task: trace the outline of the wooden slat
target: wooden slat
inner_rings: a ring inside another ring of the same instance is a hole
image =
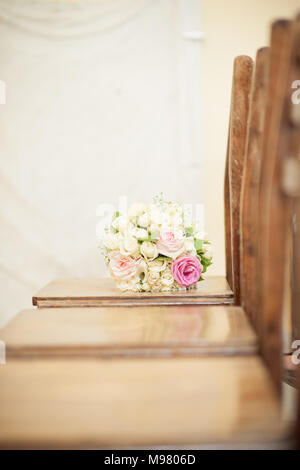
[[[229,153],[230,141],[229,143],[230,135],[230,118],[229,121],[229,126],[227,147],[226,158],[225,170],[224,183],[224,213],[225,235],[225,249],[226,271],[226,278],[229,285],[231,289],[233,289],[232,258],[232,251],[231,228],[231,221],[230,198],[229,173]]]
[[[288,157],[289,163],[293,162],[295,170],[294,174],[289,175],[294,184],[288,184],[288,188],[283,184],[283,189],[285,193],[291,201],[292,207],[293,229],[293,240],[292,281],[292,340],[300,340],[300,170],[300,122],[299,115],[300,103],[296,104],[292,103],[290,99],[290,90],[288,90],[286,98],[286,106],[287,112],[285,116],[285,121],[289,121],[290,126],[287,127],[286,147],[282,149],[286,157]],[[300,13],[293,24],[292,49],[292,63],[288,81],[289,83],[299,80],[300,72]],[[297,449],[300,450],[300,368],[298,364],[296,377],[298,389],[298,414],[296,436]],[[284,158],[282,170],[282,175],[285,175],[285,166],[288,158]],[[286,181],[282,178],[283,183],[290,183]]]
[[[244,161],[247,126],[249,107],[249,100],[253,66],[253,62],[251,58],[247,56],[240,56],[235,59],[234,64],[232,94],[229,144],[229,179],[230,195],[231,233],[233,273],[233,287],[235,302],[240,304],[240,204],[242,177]]]
[[[264,135],[262,168],[260,186],[260,247],[259,260],[261,268],[259,272],[258,283],[260,290],[259,301],[258,305],[261,309],[259,313],[259,329],[261,351],[280,392],[281,387],[282,365],[281,361],[282,347],[282,314],[284,303],[285,270],[284,266],[288,259],[286,251],[287,243],[287,227],[291,223],[289,205],[287,199],[283,197],[281,190],[280,166],[283,155],[282,150],[284,135],[281,128],[286,93],[290,87],[288,80],[291,56],[291,22],[284,20],[279,20],[272,25],[268,96],[267,101],[265,131]]]
[[[292,339],[293,341],[300,340],[300,202],[299,198],[293,201],[294,232],[293,233],[293,251],[292,274]],[[298,364],[295,376],[295,384],[298,390],[298,407],[297,428],[296,433],[297,449],[300,450],[300,367]]]
[[[292,216],[293,220],[292,229],[292,244],[293,248],[292,275],[292,331],[292,340],[300,340],[300,247],[300,120],[295,118],[296,108],[299,116],[300,103],[295,104],[287,99],[288,103],[287,120],[289,114],[289,121],[290,125],[288,129],[289,133],[288,163],[286,160],[283,164],[282,174],[285,175],[285,166],[287,163],[291,171],[287,175],[288,179],[282,177],[285,194],[292,200]],[[292,56],[293,60],[290,80],[292,82],[299,80],[300,74],[300,15],[293,25],[293,47]]]
[[[88,448],[134,446],[198,445],[205,443],[257,443],[261,445],[286,437],[280,418],[279,405],[267,372],[258,357],[237,357],[231,358],[120,360],[31,360],[26,361],[10,360],[0,371],[0,448]]]
[[[238,307],[206,306],[147,307],[132,308],[124,307],[112,308],[82,308],[25,310],[18,314],[0,333],[0,338],[5,342],[7,358],[14,357],[82,356],[103,357],[157,357],[250,354],[257,350],[256,337],[242,309]]]
[[[212,276],[199,283],[197,289],[186,291],[159,293],[160,292],[144,293],[121,292],[116,286],[112,278],[77,279],[58,279],[50,283],[39,291],[33,298],[33,305],[40,307],[82,307],[138,305],[165,305],[192,304],[196,305],[201,304],[233,304],[233,294],[225,278],[221,276]]]
[[[300,300],[300,272],[299,268],[300,262],[300,200],[295,200],[297,201],[293,201],[293,206],[292,210],[293,216],[293,230],[292,235],[293,239],[293,243],[292,274],[292,286],[291,284],[292,294],[291,319],[292,331],[291,333],[292,341],[296,340],[300,340],[300,327],[299,318],[300,314],[299,310]]]
[[[257,288],[258,272],[260,268],[258,260],[259,230],[258,218],[259,196],[259,182],[262,153],[262,144],[264,125],[269,57],[269,48],[262,48],[257,51],[256,57],[254,74],[252,82],[248,126],[241,198],[241,304],[257,330],[257,312],[258,308],[257,303]]]
[[[297,413],[297,420],[295,436],[296,438],[296,446],[299,451],[300,449],[300,367],[298,367],[297,372],[297,382],[298,394]]]

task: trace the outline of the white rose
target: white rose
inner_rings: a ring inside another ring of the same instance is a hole
[[[158,251],[156,246],[154,243],[147,241],[145,241],[141,244],[140,249],[141,253],[145,258],[149,259],[153,259],[157,257],[158,255]]]
[[[165,270],[167,265],[167,264],[166,260],[161,260],[163,259],[157,260],[156,259],[150,262],[149,262],[148,266],[149,272],[160,272]]]
[[[156,271],[148,271],[147,282],[150,284],[156,284],[158,280],[160,277],[160,273]]]
[[[134,218],[137,217],[143,213],[146,209],[146,208],[145,204],[141,203],[134,203],[129,207],[128,214],[130,218]]]
[[[184,243],[185,251],[186,251],[191,254],[196,254],[196,250],[194,244],[194,238],[192,237],[187,237],[189,238],[185,238]]]
[[[152,284],[151,287],[151,291],[156,292],[158,292],[162,290],[161,288],[161,284],[158,282],[159,283]]]
[[[174,283],[174,279],[171,271],[170,268],[167,268],[162,274],[161,278],[161,282],[162,286],[169,287],[171,287]]]
[[[115,250],[119,248],[121,240],[121,237],[119,233],[115,233],[115,234],[110,232],[110,233],[105,234],[105,235],[103,238],[103,244],[107,249],[111,250]]]
[[[142,285],[142,290],[146,292],[150,291],[151,289],[151,288],[148,282],[143,282]]]
[[[137,271],[137,276],[139,281],[146,281],[146,280],[148,276],[148,268],[147,263],[143,260],[141,259],[139,263],[139,265]]]
[[[139,254],[139,245],[137,241],[134,237],[127,236],[124,239],[120,244],[120,252],[122,255],[129,256],[138,256]]]
[[[148,231],[142,228],[139,228],[135,229],[133,233],[134,233],[134,236],[138,239],[147,239],[148,237]]]
[[[150,219],[148,214],[146,212],[144,213],[138,217],[138,225],[142,227],[147,227],[149,223]]]
[[[149,228],[149,232],[151,233],[151,236],[158,239],[160,234],[160,229],[158,225],[156,224],[151,224]]]
[[[112,227],[119,231],[123,232],[127,229],[128,225],[128,220],[126,216],[122,215],[120,216],[115,218],[112,223]]]
[[[152,225],[153,224],[160,225],[164,223],[167,217],[167,214],[164,214],[157,205],[153,204],[151,204],[149,208],[150,221]]]

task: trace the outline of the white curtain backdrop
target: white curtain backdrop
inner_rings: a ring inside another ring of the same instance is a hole
[[[117,203],[118,195],[127,195],[130,201],[148,199],[162,190],[167,197],[194,203],[202,201],[201,186],[202,153],[201,118],[201,41],[183,38],[189,27],[192,32],[200,29],[200,5],[198,0],[106,0],[92,1],[0,0],[0,79],[6,83],[6,105],[0,105],[0,196],[1,200],[0,213],[0,279],[1,291],[0,326],[21,308],[30,307],[32,293],[56,277],[74,277],[101,276],[106,272],[97,248],[96,229],[96,208],[101,203]]]

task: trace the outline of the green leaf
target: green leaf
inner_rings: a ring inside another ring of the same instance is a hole
[[[160,255],[154,259],[157,260],[161,260],[166,261],[164,260],[168,261],[172,260],[172,258],[162,255]]]
[[[212,259],[210,258],[206,258],[205,256],[201,256],[201,262],[205,264],[206,266],[210,266],[212,263]]]
[[[151,233],[147,236],[149,237],[144,238],[140,238],[136,239],[138,240],[138,242],[150,241],[148,242],[156,243],[158,239],[158,237],[156,237],[155,233]]]
[[[195,238],[194,239],[194,245],[197,252],[197,253],[202,250],[202,246],[203,244],[202,240]]]
[[[200,259],[201,265],[202,263],[203,271],[201,272],[205,273],[207,269],[207,267],[211,265],[212,264],[212,260],[208,258],[206,258],[203,256],[201,256]]]
[[[155,230],[157,231],[153,231],[150,233],[151,241],[156,242],[158,240],[159,236],[160,235],[159,230]]]
[[[206,256],[200,255],[199,257],[203,268],[202,272],[203,274],[206,272],[208,265],[209,267],[212,263],[212,260],[209,258],[204,257]]]
[[[193,235],[193,228],[191,227],[186,227],[185,230],[185,235],[188,237]]]

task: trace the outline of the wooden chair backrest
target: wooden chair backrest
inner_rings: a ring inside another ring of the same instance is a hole
[[[281,389],[282,371],[282,333],[287,269],[290,259],[288,251],[290,234],[292,229],[291,293],[293,339],[300,339],[300,103],[299,96],[293,104],[292,95],[300,81],[300,15],[295,21],[279,20],[272,24],[270,49],[261,49],[257,53],[252,83],[241,198],[241,249],[240,253],[241,293],[242,305],[257,330],[262,355],[270,371],[279,393]],[[298,367],[298,404],[297,445],[300,450],[300,367]]]
[[[224,185],[225,239],[226,261],[226,274],[227,280],[234,293],[235,301],[236,305],[240,303],[240,201],[244,160],[249,108],[249,103],[253,65],[253,60],[247,56],[238,56],[234,62],[231,102],[226,163]]]
[[[283,195],[288,202],[288,206],[289,214],[292,219],[292,244],[291,283],[292,299],[291,303],[292,325],[292,339],[300,341],[300,96],[298,91],[295,102],[293,98],[295,84],[299,90],[300,82],[300,15],[298,16],[291,26],[290,63],[288,71],[287,88],[284,103],[283,115],[281,125],[282,138],[280,142],[281,166],[280,170],[281,182],[281,187]],[[298,416],[296,437],[297,439],[297,448],[300,449],[300,366],[297,367],[298,378],[297,382],[298,388]]]
[[[291,201],[283,194],[281,184],[281,167],[287,156],[286,151],[287,139],[285,119],[287,99],[290,100],[289,74],[291,65],[292,49],[291,22],[284,20],[279,20],[272,25],[269,73],[263,146],[263,156],[261,168],[259,203],[259,268],[257,282],[258,289],[257,318],[257,328],[261,352],[270,370],[276,385],[280,392],[282,373],[282,322],[284,303],[284,294],[287,258],[286,250],[288,237],[288,228],[291,223]]]
[[[247,133],[245,150],[244,167],[241,195],[241,216],[240,223],[241,231],[240,258],[241,264],[240,268],[241,274],[241,304],[251,321],[256,330],[258,321],[257,316],[257,274],[259,270],[258,257],[259,231],[258,215],[259,209],[259,186],[262,155],[262,147],[265,117],[268,72],[269,60],[269,48],[262,48],[257,51],[251,89]]]
[[[261,352],[279,389],[281,385],[281,355],[282,317],[284,302],[284,293],[287,258],[286,250],[288,235],[288,228],[291,223],[291,201],[283,195],[280,178],[281,162],[287,157],[283,152],[283,141],[285,137],[285,128],[283,122],[285,110],[285,101],[290,94],[289,76],[292,57],[292,23],[285,20],[279,20],[272,25],[270,48],[260,49],[257,53],[252,82],[242,182],[240,220],[240,262],[241,304],[252,322],[258,334]]]

